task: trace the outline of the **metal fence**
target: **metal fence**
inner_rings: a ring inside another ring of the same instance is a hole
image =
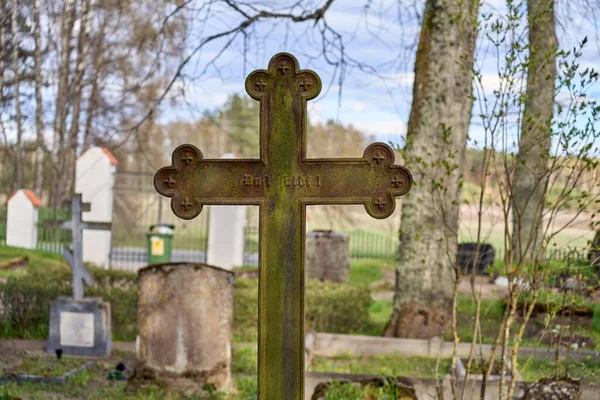
[[[395,258],[397,253],[399,244],[398,235],[393,233],[386,233],[367,231],[356,230],[348,232],[351,258],[359,259],[370,258]]]
[[[352,259],[386,259],[395,258],[397,254],[399,243],[399,239],[397,233],[389,233],[372,231],[354,230],[352,231],[344,232],[349,235],[349,241],[350,255]],[[584,247],[577,247],[575,248],[566,248],[548,249],[546,255],[546,259],[559,261],[578,260],[587,260],[587,254],[589,249]],[[245,265],[257,265],[258,239],[258,227],[247,227],[245,231],[245,256],[244,261]],[[495,249],[495,260],[501,260],[504,258],[504,249]]]
[[[71,220],[71,214],[70,210],[57,208],[41,207],[38,213],[37,236],[37,242],[36,249],[41,250],[58,253],[62,253],[62,250],[65,245],[71,245],[72,237],[71,231],[62,229],[59,226],[62,221]]]
[[[375,258],[395,258],[399,241],[397,235],[371,231],[353,230],[355,231],[344,232],[349,235],[350,256],[354,259]],[[250,226],[245,228],[245,238],[244,261],[245,265],[258,265],[258,227]]]
[[[71,241],[71,232],[63,230],[58,227],[61,221],[69,220],[71,215],[69,210],[61,209],[57,209],[49,207],[41,207],[38,212],[37,235],[37,242],[36,249],[50,252],[61,253],[64,245],[70,245]],[[0,246],[6,246],[7,219],[7,207],[0,205]],[[50,221],[54,222],[52,226],[48,225]]]
[[[135,271],[147,265],[147,240],[146,235],[151,225],[159,223],[171,224],[175,226],[172,248],[172,261],[177,262],[187,261],[192,262],[205,262],[206,256],[208,222],[207,213],[203,212],[195,219],[188,221],[176,218],[170,209],[170,199],[164,198],[155,191],[153,184],[154,173],[148,172],[117,172],[115,176],[115,190],[113,212],[111,254],[111,268]]]

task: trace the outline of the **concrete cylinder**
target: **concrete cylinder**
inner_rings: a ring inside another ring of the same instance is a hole
[[[201,392],[204,385],[211,385],[216,389],[226,389],[231,383],[231,341],[233,314],[234,277],[231,272],[205,264],[171,263],[147,266],[139,271],[138,286],[138,305],[137,324],[138,328],[137,361],[132,384],[138,384],[147,381],[153,381],[163,385],[172,390],[190,392]]]
[[[350,265],[349,237],[347,234],[330,231],[314,231],[307,234],[306,243],[306,275],[308,279],[316,279],[342,283],[348,282]]]

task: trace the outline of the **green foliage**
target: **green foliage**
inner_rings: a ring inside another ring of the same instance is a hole
[[[258,284],[257,280],[249,279],[236,279],[235,285],[234,304],[233,331],[233,342],[257,342],[258,334]]]
[[[232,400],[235,398],[240,399],[247,399],[251,400],[255,399],[255,396],[258,392],[257,380],[256,377],[247,377],[239,376],[234,379],[237,387],[238,388],[238,392],[237,396],[231,396]]]
[[[100,297],[105,301],[111,304],[111,320],[113,340],[118,341],[135,341],[137,333],[137,306],[138,296],[136,287],[127,289],[113,288],[109,290],[101,287],[95,288],[87,289],[86,295]]]
[[[58,296],[68,294],[69,288],[51,280],[39,280],[26,275],[18,277],[9,277],[8,282],[0,287],[0,303],[3,307],[0,313],[0,334],[4,337],[31,338],[45,338],[48,332],[49,314],[50,303]]]
[[[0,336],[5,337],[30,338],[46,338],[48,333],[49,311],[51,302],[61,295],[68,296],[72,294],[71,284],[72,276],[70,268],[63,263],[53,261],[56,257],[50,253],[44,254],[47,258],[33,252],[30,253],[30,265],[26,270],[27,274],[17,274],[9,276],[6,284],[0,286],[0,301],[4,306],[0,314]],[[136,334],[137,295],[136,274],[128,272],[103,269],[91,267],[96,283],[93,287],[86,288],[86,295],[91,297],[95,296],[100,297],[111,304],[111,320],[114,340],[134,341]]]
[[[305,299],[305,315],[307,327],[321,332],[342,333],[362,333],[370,327],[369,317],[369,309],[372,302],[368,288],[363,286],[355,287],[347,285],[315,281],[308,281]],[[255,342],[257,338],[258,316],[258,280],[246,279],[237,279],[234,300],[233,340],[237,342]]]
[[[212,114],[207,114],[209,118],[223,130],[234,148],[234,152],[241,156],[248,157],[258,157],[258,153],[259,110],[259,103],[245,96],[244,97],[234,94],[228,98],[222,110]]]
[[[82,358],[72,358],[64,357],[59,360],[54,357],[48,356],[36,356],[34,357],[28,357],[23,360],[23,362],[16,367],[10,370],[11,373],[51,377],[58,377],[84,365],[88,361]]]
[[[28,249],[5,246],[0,246],[0,260],[4,261],[21,256],[27,256],[29,259],[29,266],[46,267],[53,267],[62,265],[66,265],[61,254],[39,250]]]
[[[395,386],[389,385],[380,388],[368,387],[361,387],[360,385],[353,383],[341,382],[333,381],[329,387],[325,395],[325,400],[357,400],[361,399],[378,400],[397,400],[399,397],[397,392],[398,390]]]
[[[363,285],[367,286],[379,280],[383,279],[382,269],[394,269],[394,263],[393,259],[363,259],[351,263],[349,278],[350,285],[358,286]]]
[[[252,346],[246,347],[238,347],[233,349],[232,363],[231,370],[232,374],[256,375],[257,371],[257,351],[256,347]]]
[[[600,304],[593,304],[591,306],[593,310],[592,324],[592,328],[594,332],[600,333]]]
[[[389,321],[392,314],[393,308],[393,304],[392,300],[374,300],[369,310],[369,314],[370,326],[363,332],[361,334],[376,336],[380,336],[383,331],[385,326]]]
[[[309,281],[307,285],[307,292],[305,298],[305,318],[307,327],[320,332],[341,333],[356,333],[363,332],[369,325],[369,311],[372,301],[368,287],[355,287],[327,282]]]
[[[518,370],[525,381],[537,381],[543,378],[550,378],[555,376],[559,378],[568,376],[573,379],[580,380],[581,378],[584,382],[598,385],[600,382],[600,361],[592,359],[585,359],[581,360],[573,359],[562,359],[557,362],[554,358],[543,359],[528,357],[522,357],[519,359]]]

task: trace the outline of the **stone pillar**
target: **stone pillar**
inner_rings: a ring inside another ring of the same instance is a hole
[[[138,309],[137,322],[138,330],[137,353],[137,364],[132,382],[133,386],[152,381],[165,385],[172,390],[199,392],[205,384],[212,384],[218,389],[226,389],[231,383],[231,341],[233,313],[233,300],[234,278],[231,272],[204,264],[174,263],[147,266],[139,271],[138,288]]]
[[[118,160],[105,148],[91,147],[76,160],[76,171],[75,192],[82,194],[82,201],[91,203],[90,211],[81,213],[84,222],[111,222],[113,211],[114,185],[114,177]],[[111,240],[111,231],[97,231],[83,230],[83,261],[90,262],[102,267],[108,268],[110,260]]]
[[[247,214],[247,206],[210,206],[209,211],[208,239],[207,248],[207,264],[216,266],[227,269],[243,265],[244,257],[244,245],[245,237],[244,233],[246,224]],[[235,158],[234,154],[228,153],[220,158],[227,159]]]
[[[306,275],[308,279],[316,279],[344,283],[348,282],[350,265],[349,237],[347,234],[330,231],[314,231],[308,233],[306,239]]]
[[[30,190],[22,189],[14,192],[9,198],[7,202],[7,219],[6,244],[10,246],[33,249],[37,247],[38,209],[41,205],[41,200]]]

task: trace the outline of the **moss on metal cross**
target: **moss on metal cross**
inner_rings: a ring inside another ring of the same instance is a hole
[[[200,213],[203,205],[259,205],[259,339],[258,374],[259,400],[304,399],[304,301],[305,211],[308,204],[363,204],[368,214],[376,218],[386,218],[394,212],[396,196],[405,195],[411,187],[413,177],[407,169],[394,163],[394,153],[388,145],[381,143],[369,144],[361,158],[341,159],[306,159],[307,101],[316,97],[321,89],[321,80],[315,72],[308,70],[299,70],[298,62],[292,54],[280,53],[271,58],[267,70],[256,70],[247,77],[245,85],[249,95],[260,102],[260,158],[235,160],[205,159],[199,149],[189,144],[179,146],[173,153],[171,166],[160,169],[154,177],[155,188],[161,194],[171,198],[171,208],[178,217],[191,220]]]

